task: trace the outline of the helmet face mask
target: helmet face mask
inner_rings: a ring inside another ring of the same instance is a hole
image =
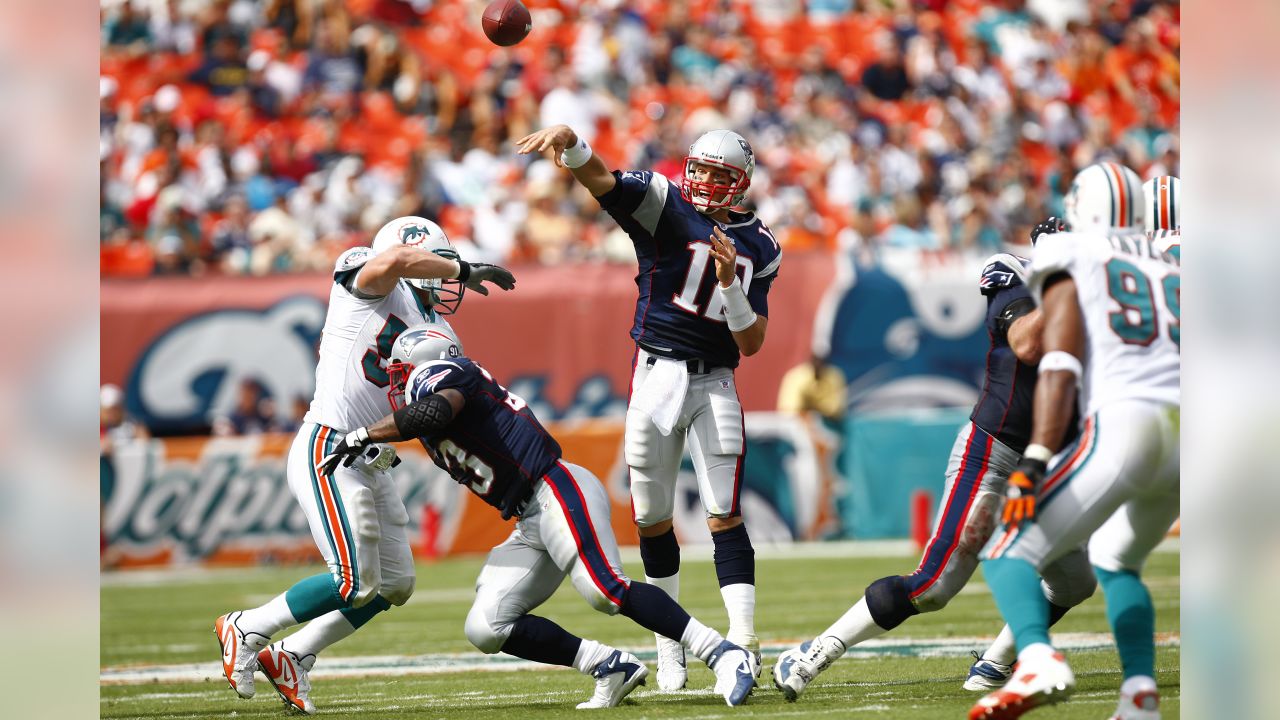
[[[750,146],[742,136],[727,130],[714,130],[701,136],[692,144],[684,162],[684,177],[680,187],[681,196],[703,214],[730,208],[741,204],[750,185],[754,166],[754,154]],[[713,172],[720,168],[727,174],[729,181],[726,185],[706,180],[706,170]]]
[[[405,395],[407,382],[415,367],[433,361],[462,357],[462,345],[449,327],[441,323],[423,323],[409,328],[402,332],[393,343],[387,366],[389,383],[387,395],[393,410],[398,410],[406,406]]]

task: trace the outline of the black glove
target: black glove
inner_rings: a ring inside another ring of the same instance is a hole
[[[330,454],[324,457],[316,468],[318,473],[325,475],[330,475],[335,471],[340,463],[346,467],[350,467],[356,457],[360,455],[364,449],[372,443],[367,428],[361,427],[347,434],[339,443]]]
[[[1036,513],[1036,493],[1042,483],[1046,470],[1046,463],[1041,460],[1030,459],[1023,457],[1015,470],[1009,477],[1006,492],[1006,499],[1002,513],[1002,522],[1007,528],[1016,527],[1024,523],[1034,522]]]
[[[1041,235],[1057,233],[1066,230],[1066,224],[1064,220],[1051,216],[1034,227],[1030,234],[1030,238],[1033,245],[1036,243]]]
[[[488,295],[489,291],[482,283],[488,281],[505,290],[513,290],[515,283],[514,274],[502,267],[486,263],[467,263],[460,261],[461,269],[458,279],[464,283],[467,288],[482,295]]]

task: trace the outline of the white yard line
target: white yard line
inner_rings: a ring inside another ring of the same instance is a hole
[[[388,655],[326,658],[311,672],[312,679],[376,676],[426,675],[483,671],[545,670],[547,666],[502,655],[485,655],[478,653],[458,653],[411,656]],[[847,655],[855,657],[913,656],[926,657],[960,657],[986,646],[992,637],[972,637],[875,639],[850,649]],[[100,673],[100,684],[178,683],[183,682],[223,681],[220,662],[184,664],[103,668]],[[1105,633],[1066,633],[1055,636],[1055,646],[1065,650],[1084,650],[1113,647],[1111,636]],[[764,656],[772,657],[800,642],[791,643],[774,643],[761,645]],[[1180,646],[1180,635],[1161,635],[1157,644],[1163,646]],[[643,661],[654,662],[655,651],[651,648],[632,651]]]

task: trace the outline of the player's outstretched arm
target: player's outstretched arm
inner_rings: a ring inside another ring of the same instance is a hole
[[[612,190],[617,180],[601,158],[593,152],[589,145],[566,125],[558,125],[531,133],[517,142],[518,154],[539,153],[548,152],[558,167],[567,167],[576,179],[595,197],[599,197]]]
[[[1043,355],[1043,337],[1044,323],[1042,310],[1037,309],[1014,320],[1007,333],[1009,344],[1018,360],[1027,365],[1034,365],[1038,364]]]
[[[461,392],[451,387],[428,396],[394,412],[368,427],[362,427],[348,433],[328,456],[324,457],[317,469],[323,473],[330,474],[341,464],[347,466],[371,444],[415,439],[443,429],[449,425],[465,405],[465,399]]]
[[[447,279],[459,277],[463,264],[424,249],[403,245],[396,245],[376,255],[361,268],[355,279],[355,286],[367,294],[380,297],[389,294],[401,277],[425,279]]]
[[[468,263],[462,259],[454,260],[420,248],[401,245],[390,248],[371,259],[360,271],[355,280],[356,286],[362,291],[374,296],[383,296],[390,292],[400,278],[435,279],[458,279],[465,283],[468,289],[487,295],[489,290],[482,283],[490,282],[505,290],[513,290],[515,283],[514,274],[502,267],[485,263]]]
[[[762,348],[767,330],[768,318],[757,314],[752,308],[737,274],[737,253],[733,242],[716,226],[710,239],[712,256],[715,260],[719,291],[723,296],[727,324],[740,351],[745,356],[754,355]]]

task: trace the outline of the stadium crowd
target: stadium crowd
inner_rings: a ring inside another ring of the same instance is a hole
[[[386,220],[411,213],[436,218],[467,257],[496,263],[632,262],[631,244],[588,195],[546,160],[515,156],[513,141],[535,128],[563,121],[580,131],[615,168],[651,168],[677,178],[689,140],[710,127],[731,127],[752,140],[758,160],[749,200],[789,251],[915,247],[927,252],[988,251],[1020,238],[1045,215],[1061,215],[1063,194],[1075,170],[1108,155],[1144,175],[1178,174],[1179,9],[1176,0],[658,0],[585,2],[533,0],[533,33],[516,48],[495,48],[479,31],[484,1],[382,0],[102,0],[100,245],[103,275],[299,272],[328,269],[342,249],[367,242]]]

